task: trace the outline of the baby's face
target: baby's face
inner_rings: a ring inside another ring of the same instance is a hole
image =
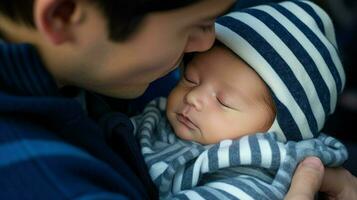
[[[234,139],[253,133],[266,131],[270,128],[275,117],[275,112],[270,93],[267,87],[255,71],[239,58],[228,50],[222,47],[215,46],[208,52],[197,54],[188,65],[181,80],[168,97],[167,116],[177,136],[186,140],[191,140],[203,144],[213,144],[225,139]]]

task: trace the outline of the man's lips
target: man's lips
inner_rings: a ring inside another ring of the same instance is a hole
[[[186,117],[182,114],[177,114],[176,117],[177,115],[177,120],[186,126],[191,129],[197,129],[198,127],[187,117]]]

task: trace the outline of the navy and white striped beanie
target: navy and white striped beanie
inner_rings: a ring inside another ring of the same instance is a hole
[[[312,2],[303,0],[304,1],[287,1],[277,4],[270,4],[253,7],[230,13],[218,19],[216,23],[216,38],[238,55],[260,75],[270,89],[276,106],[277,115],[272,126],[269,131],[274,131],[278,136],[278,140],[284,142],[291,140],[295,141],[317,137],[326,119],[335,109],[338,94],[342,92],[345,82],[345,74],[340,60],[332,21],[322,9]]]

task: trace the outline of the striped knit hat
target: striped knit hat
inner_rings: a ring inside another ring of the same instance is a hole
[[[278,136],[278,140],[284,142],[288,140],[296,141],[316,137],[323,126],[326,119],[335,109],[338,94],[342,92],[345,82],[345,74],[340,60],[332,22],[328,15],[319,7],[310,1],[286,1],[281,3],[257,6],[230,13],[218,19],[216,25],[217,39],[237,54],[249,65],[255,70],[270,88],[276,107],[277,115],[273,124],[269,131],[274,131]]]

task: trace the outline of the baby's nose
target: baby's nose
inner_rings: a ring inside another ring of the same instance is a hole
[[[198,111],[201,111],[205,103],[204,95],[203,95],[201,90],[199,88],[195,88],[186,94],[185,100],[186,98],[186,103],[193,107],[194,108]]]

